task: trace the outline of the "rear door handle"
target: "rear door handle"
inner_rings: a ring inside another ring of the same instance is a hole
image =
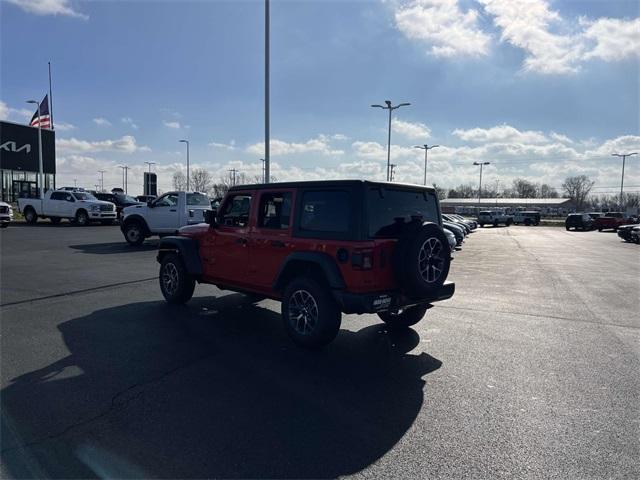
[[[271,241],[271,246],[276,247],[285,247],[285,246],[284,242],[276,240],[275,241]]]
[[[246,245],[247,243],[247,239],[245,238],[238,238],[236,241],[236,243],[243,245]]]

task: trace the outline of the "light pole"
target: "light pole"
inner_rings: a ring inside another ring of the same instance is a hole
[[[395,167],[398,165],[394,164],[390,164],[390,182],[393,182],[394,179]]]
[[[270,17],[269,0],[265,0],[265,175],[265,183],[270,183],[270,72]]]
[[[147,178],[146,192],[145,193],[146,195],[150,195],[150,180],[151,166],[156,164],[154,163],[156,162],[151,162],[145,161],[144,163],[148,165],[148,172],[149,174]]]
[[[481,198],[482,178],[482,174],[483,166],[488,164],[489,166],[490,162],[473,162],[473,165],[480,166],[480,175],[479,184],[478,201],[479,205],[481,202]]]
[[[39,188],[40,198],[43,198],[44,189],[43,170],[42,142],[41,128],[40,107],[40,103],[34,100],[28,100],[27,103],[36,104],[37,108],[38,116],[38,141],[39,175]]]
[[[621,154],[615,153],[611,155],[613,156],[620,157],[623,159],[622,168],[621,185],[620,196],[620,204],[621,210],[623,207],[623,193],[624,177],[625,163],[626,157],[632,156],[637,154],[637,152],[633,152],[631,153]]]
[[[428,158],[428,151],[431,149],[439,147],[439,145],[432,145],[430,146],[426,144],[423,145],[418,145],[413,148],[417,148],[422,149],[425,151],[424,169],[424,174],[423,185],[427,186],[426,185],[427,164]]]
[[[396,106],[392,106],[391,100],[385,100],[386,107],[378,104],[371,105],[371,107],[385,109],[389,111],[388,120],[388,131],[387,154],[387,167],[386,180],[390,182],[390,156],[391,134],[391,129],[392,111],[401,107],[410,105],[410,103],[402,103]]]
[[[262,175],[263,183],[267,183],[266,178],[266,160],[261,158],[262,166]]]
[[[104,170],[99,170],[101,171],[97,171],[102,174],[101,175],[100,188],[101,192],[104,192]]]
[[[123,189],[125,194],[127,193],[128,189],[128,169],[131,168],[126,165],[123,165],[118,167],[123,169]]]
[[[189,191],[190,187],[189,173],[189,141],[185,139],[180,139],[179,142],[186,143],[187,161],[187,168],[186,183],[187,181],[186,191]]]

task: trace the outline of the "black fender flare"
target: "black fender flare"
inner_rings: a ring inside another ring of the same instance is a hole
[[[121,223],[121,229],[124,233],[124,229],[129,222],[135,221],[141,224],[144,230],[145,236],[150,236],[151,232],[145,219],[143,216],[136,214],[131,214],[126,217]]]
[[[202,262],[199,253],[199,246],[197,241],[191,238],[175,236],[169,236],[161,238],[157,258],[159,264],[162,260],[163,256],[170,252],[175,252],[179,254],[183,260],[188,273],[195,276],[201,276],[203,273]]]
[[[335,289],[345,289],[346,287],[344,280],[334,258],[325,253],[319,252],[293,252],[287,256],[280,268],[273,283],[273,289],[276,291],[283,291],[286,285],[287,275],[289,267],[295,268],[295,264],[311,264],[320,268],[324,275],[330,288]]]

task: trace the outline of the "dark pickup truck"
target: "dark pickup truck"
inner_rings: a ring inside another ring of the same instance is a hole
[[[622,212],[609,212],[604,215],[595,219],[594,226],[596,228],[600,231],[607,229],[611,229],[615,231],[621,226],[630,223],[629,218]]]

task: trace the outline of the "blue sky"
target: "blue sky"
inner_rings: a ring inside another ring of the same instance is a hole
[[[430,152],[429,181],[448,187],[478,180],[473,161],[491,161],[485,179],[506,186],[517,176],[560,186],[565,176],[584,173],[595,178],[598,193],[618,190],[621,162],[609,155],[615,151],[640,150],[639,101],[640,20],[637,1],[457,0],[379,1],[273,1],[271,6],[272,157],[274,174],[280,180],[338,177],[384,178],[386,155],[386,113],[368,106],[388,100],[413,103],[395,113],[391,156],[400,181],[421,182],[423,153],[411,146],[426,143],[443,145]],[[105,187],[117,186],[122,180],[117,164],[130,164],[130,192],[141,190],[143,161],[156,161],[162,189],[169,190],[171,174],[184,164],[183,137],[191,141],[191,163],[207,168],[217,178],[236,167],[250,177],[258,175],[263,148],[263,2],[167,1],[78,2],[65,0],[8,0],[0,2],[1,64],[0,116],[20,123],[32,114],[23,101],[45,95],[47,88],[47,61],[53,62],[54,118],[57,128],[58,184],[95,185],[99,170],[105,169]],[[630,191],[640,191],[640,159],[629,160],[624,180]]]

